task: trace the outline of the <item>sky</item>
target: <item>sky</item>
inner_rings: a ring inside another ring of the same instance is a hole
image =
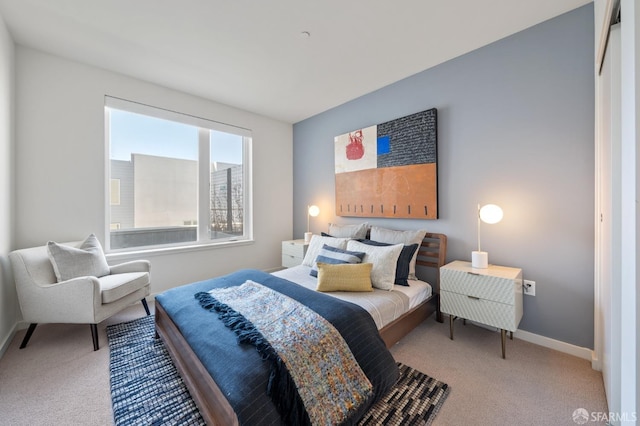
[[[198,160],[198,127],[110,108],[110,153],[111,159],[130,161],[132,153],[144,154],[183,159]],[[242,137],[218,131],[212,131],[211,156],[211,161],[238,164],[242,164]]]

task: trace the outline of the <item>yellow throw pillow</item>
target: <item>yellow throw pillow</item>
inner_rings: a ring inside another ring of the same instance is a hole
[[[373,291],[371,280],[372,263],[346,264],[339,264],[317,263],[318,271],[318,284],[316,290],[322,292],[344,291],[355,292],[368,292]]]

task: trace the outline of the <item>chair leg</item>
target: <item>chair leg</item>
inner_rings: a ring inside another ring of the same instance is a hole
[[[92,336],[94,351],[97,351],[99,348],[98,335],[97,324],[90,324]]]
[[[37,323],[31,323],[29,326],[24,338],[23,339],[19,348],[21,349],[25,348],[33,333],[37,325]]]
[[[141,301],[146,312],[147,316],[151,315],[150,314],[150,311],[146,300],[144,297]]]

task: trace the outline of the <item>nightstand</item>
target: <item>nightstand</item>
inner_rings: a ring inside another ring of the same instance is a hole
[[[511,339],[518,326],[523,314],[522,269],[491,265],[486,269],[473,269],[470,262],[460,261],[454,261],[440,268],[440,293],[441,311],[450,315],[450,337],[453,341],[453,323],[456,317],[467,319],[501,329],[502,357],[505,358],[505,348],[506,330],[511,332]]]
[[[305,243],[303,239],[296,240],[290,240],[282,242],[282,266],[287,268],[295,266],[302,264],[302,262],[309,246],[309,243]]]

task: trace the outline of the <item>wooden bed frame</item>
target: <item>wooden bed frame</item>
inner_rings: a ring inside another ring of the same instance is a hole
[[[163,341],[176,367],[187,387],[203,418],[208,425],[238,425],[238,419],[233,409],[215,382],[186,341],[175,324],[160,304],[156,302],[155,313],[156,333]],[[446,234],[427,233],[418,251],[417,265],[436,268],[436,282],[432,284],[432,297],[384,327],[380,330],[380,334],[388,348],[392,346],[419,324],[425,319],[435,312],[437,321],[442,323],[442,315],[440,311],[439,290],[439,268],[445,264],[447,240]]]

